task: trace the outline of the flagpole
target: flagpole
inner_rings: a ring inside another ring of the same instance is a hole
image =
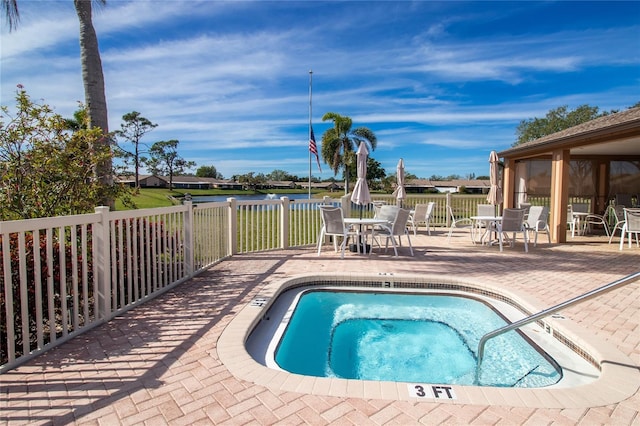
[[[311,141],[312,133],[312,76],[313,72],[311,69],[309,72],[309,141]],[[309,179],[308,194],[308,198],[311,199],[311,174],[312,168],[311,164],[312,158],[312,153],[309,149]]]

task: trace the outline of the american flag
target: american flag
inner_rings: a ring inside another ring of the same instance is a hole
[[[317,163],[320,173],[322,173],[321,167],[320,165],[316,142],[314,134],[312,127],[311,127],[310,131],[309,150],[309,151],[315,155]]]

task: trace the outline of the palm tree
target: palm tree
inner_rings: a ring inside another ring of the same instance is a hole
[[[352,119],[346,116],[342,116],[336,113],[328,112],[322,118],[323,122],[330,120],[334,122],[334,127],[325,131],[322,137],[322,154],[323,160],[332,168],[335,176],[342,168],[345,176],[345,194],[349,192],[349,178],[348,167],[353,161],[354,156],[360,143],[365,142],[369,144],[371,150],[375,150],[377,143],[377,139],[374,133],[369,129],[363,126],[352,130]]]
[[[104,79],[97,37],[92,21],[92,0],[74,0],[74,4],[80,23],[80,43],[82,72],[85,94],[85,103],[88,114],[90,128],[100,128],[104,136],[97,142],[104,145],[110,145],[111,141],[108,135],[108,117],[106,100]],[[104,185],[109,186],[113,185],[112,160],[110,157],[95,166],[95,175]],[[19,18],[17,0],[1,0],[4,11],[10,30],[16,28]],[[106,4],[106,0],[94,0],[100,4]],[[113,201],[108,199],[103,201],[113,206]]]

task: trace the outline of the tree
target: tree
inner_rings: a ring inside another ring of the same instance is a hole
[[[76,131],[68,131],[68,121],[59,115],[53,113],[50,106],[34,104],[20,85],[16,98],[16,115],[12,116],[6,106],[1,106],[0,129],[0,220],[12,220],[89,213],[105,198],[113,199],[128,192],[122,185],[106,185],[92,176],[95,166],[111,156],[110,147],[95,143],[104,135],[99,128],[90,129],[82,123]]]
[[[382,187],[382,181],[386,176],[386,172],[379,162],[371,157],[367,157],[367,174],[366,178],[368,183],[368,186],[372,189],[378,189]],[[357,178],[357,171],[355,165],[355,161],[350,165],[354,166],[349,168],[349,179],[356,180]]]
[[[331,112],[327,112],[322,118],[323,122],[330,120],[334,122],[334,127],[325,131],[322,137],[322,156],[324,161],[329,165],[336,175],[342,168],[345,179],[345,193],[349,193],[349,177],[348,164],[350,164],[350,156],[354,156],[360,143],[364,142],[368,144],[371,151],[375,150],[377,143],[377,139],[374,133],[369,129],[365,127],[360,127],[352,130],[352,122],[351,118]]]
[[[197,177],[208,177],[218,179],[223,179],[223,175],[217,171],[215,167],[213,166],[202,166],[197,169],[196,174]]]
[[[298,177],[291,174],[283,170],[277,169],[275,169],[270,173],[266,175],[266,176],[268,180],[277,181],[297,181]]]
[[[603,116],[610,114],[607,112],[599,113],[599,108],[586,105],[582,105],[572,111],[568,110],[568,106],[565,105],[549,111],[544,118],[535,118],[521,121],[516,130],[517,139],[512,146],[516,146],[560,131],[594,119]]]
[[[461,175],[453,174],[448,176],[433,175],[428,178],[429,180],[436,181],[446,181],[457,180],[461,179]]]
[[[169,190],[173,190],[173,177],[182,173],[189,168],[195,166],[195,162],[187,161],[178,155],[177,148],[179,140],[171,140],[167,141],[160,141],[153,144],[149,151],[150,157],[147,162],[148,168],[153,175],[169,175]]]
[[[82,74],[88,119],[88,125],[89,129],[100,128],[103,136],[92,142],[90,148],[98,152],[104,152],[106,147],[110,148],[111,140],[109,136],[108,117],[103,73],[97,37],[92,22],[92,0],[74,0],[74,4],[79,21],[80,27],[79,39]],[[105,185],[113,185],[112,160],[112,155],[101,156],[100,162],[94,166],[94,176]],[[10,31],[16,28],[19,21],[19,15],[17,0],[1,0]],[[103,199],[101,203],[114,207],[114,199]],[[100,4],[106,4],[106,0],[95,0]]]
[[[88,116],[86,108],[84,104],[80,103],[79,110],[75,111],[72,118],[65,118],[65,129],[72,131],[77,131],[84,128],[88,127],[87,122],[88,124]]]
[[[114,133],[134,145],[133,150],[129,151],[120,146],[118,147],[126,162],[133,162],[135,173],[135,188],[139,190],[139,169],[146,159],[141,156],[140,141],[143,136],[158,126],[146,118],[141,116],[138,111],[133,111],[122,116],[121,130]]]
[[[253,172],[249,172],[249,173],[237,176],[237,181],[243,184],[248,188],[253,190],[257,189],[258,185],[264,184],[267,180],[265,175],[261,173],[256,174]]]

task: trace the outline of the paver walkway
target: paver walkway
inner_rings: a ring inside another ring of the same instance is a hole
[[[447,245],[445,232],[438,230],[431,237],[423,233],[414,238],[415,257],[409,257],[406,248],[401,250],[401,257],[375,253],[370,257],[349,253],[342,261],[329,245],[319,258],[312,248],[241,255],[222,262],[181,286],[1,376],[0,422],[4,424],[61,424],[104,425],[137,424],[160,425],[228,424],[338,425],[489,424],[507,425],[522,424],[583,424],[640,425],[640,392],[615,405],[583,409],[541,409],[394,401],[390,400],[341,398],[277,391],[234,378],[217,357],[216,345],[221,332],[238,311],[267,284],[306,272],[381,272],[442,274],[485,281],[529,294],[545,308],[640,270],[640,248],[620,250],[599,237],[577,238],[567,245],[540,244],[525,255],[521,245],[499,252],[497,247],[473,246],[466,233],[458,232]],[[562,312],[564,316],[614,345],[633,360],[635,368],[640,368],[640,281]]]

